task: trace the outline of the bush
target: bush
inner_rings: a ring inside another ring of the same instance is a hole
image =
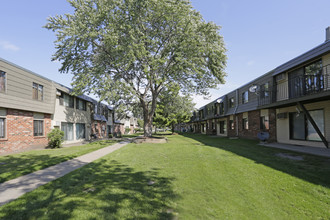
[[[113,135],[111,134],[108,135],[109,138],[113,138]]]
[[[48,138],[48,147],[53,148],[60,148],[62,145],[64,134],[65,133],[57,128],[54,128],[50,133],[49,132],[47,136]]]
[[[125,134],[129,134],[131,130],[130,128],[126,127],[125,130]]]

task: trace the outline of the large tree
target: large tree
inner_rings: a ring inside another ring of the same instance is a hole
[[[171,87],[174,83],[180,86],[181,92],[208,95],[208,88],[216,88],[217,84],[224,83],[224,70],[226,62],[225,49],[223,39],[219,33],[220,27],[211,22],[205,22],[199,12],[193,9],[189,0],[68,0],[74,9],[74,13],[49,17],[45,27],[56,32],[57,39],[55,43],[56,51],[52,59],[61,62],[60,72],[70,72],[74,75],[72,84],[76,93],[88,92],[98,94],[101,99],[107,99],[115,103],[134,103],[139,102],[143,110],[145,136],[151,136],[153,116],[156,108],[157,98],[163,89]]]

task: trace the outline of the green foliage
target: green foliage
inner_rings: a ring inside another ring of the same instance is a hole
[[[188,122],[191,118],[193,109],[194,109],[195,103],[193,103],[191,98],[187,95],[179,95],[179,88],[173,88],[169,90],[163,90],[159,97],[159,102],[158,102],[153,122],[155,126],[164,128],[165,127],[173,127],[175,124]]]
[[[113,136],[114,135],[110,134],[109,133],[108,138],[113,138]]]
[[[126,127],[125,130],[125,134],[126,134],[130,133],[131,129],[128,127]]]
[[[57,128],[53,128],[55,129],[52,129],[52,131],[48,133],[47,138],[48,136],[48,147],[53,148],[60,148],[62,144],[64,135],[64,132]]]
[[[142,119],[138,118],[137,121],[139,127],[142,128],[144,127],[144,121]]]
[[[142,108],[147,131],[144,131],[150,136],[151,123],[155,112],[158,95],[164,89],[170,89],[174,84],[179,87],[180,91],[208,95],[208,88],[215,88],[219,83],[224,83],[226,59],[224,42],[222,37],[219,33],[220,27],[211,22],[205,22],[200,13],[193,9],[189,0],[132,0],[128,1],[118,0],[68,0],[74,9],[74,13],[49,17],[45,27],[55,32],[57,39],[55,43],[56,51],[52,59],[61,62],[60,72],[70,72],[74,75],[73,80],[74,92],[79,95],[83,92],[94,93],[115,106],[121,106],[136,103]]]

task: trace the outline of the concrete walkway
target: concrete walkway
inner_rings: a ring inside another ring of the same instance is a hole
[[[327,157],[330,158],[330,149],[324,148],[315,147],[305,146],[291,145],[287,144],[275,143],[269,143],[265,144],[259,144],[263,146],[276,148],[303,153],[308,154],[319,156]]]
[[[130,142],[121,142],[95,151],[61,163],[35,172],[0,184],[0,206],[1,206],[13,200],[14,200],[28,192],[32,191],[38,187],[63,176],[79,168],[100,158],[124,146]]]

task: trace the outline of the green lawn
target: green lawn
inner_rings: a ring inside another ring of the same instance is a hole
[[[292,153],[292,155],[300,155],[304,156],[304,161],[295,161],[275,156],[279,152],[289,153],[285,151],[258,146],[255,141],[208,137],[201,135],[168,135],[169,143],[165,144],[130,144],[84,167],[49,184],[43,186],[0,208],[0,219],[171,219],[175,217],[182,219],[330,219],[330,160],[325,158]],[[147,185],[150,180],[155,181],[152,186]]]
[[[5,156],[0,156],[0,183],[13,179],[26,174],[31,173],[36,171],[59,163],[79,156],[116,143],[115,141],[98,141],[89,144],[78,146],[69,147],[57,149],[35,150],[29,151],[24,153],[16,154]]]

